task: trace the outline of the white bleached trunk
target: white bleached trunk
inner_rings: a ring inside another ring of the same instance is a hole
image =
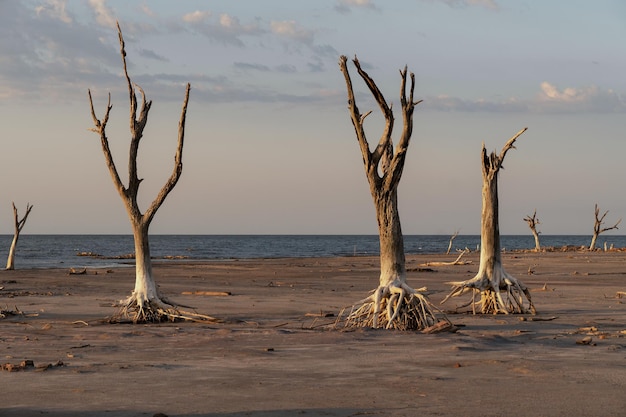
[[[6,270],[14,270],[14,265],[15,251],[19,237],[19,233],[16,233],[13,238],[10,248],[6,266]]]
[[[18,212],[16,207],[14,203],[12,203],[13,214],[14,218],[14,235],[7,260],[6,270],[15,270],[14,264],[15,252],[19,237],[22,230],[33,207],[32,205],[28,204],[27,205],[26,211],[22,219],[19,219]]]
[[[131,296],[141,308],[149,305],[151,301],[159,300],[160,296],[152,272],[152,266],[149,243],[148,225],[133,224],[133,231],[135,250],[135,265],[136,273],[135,286]]]

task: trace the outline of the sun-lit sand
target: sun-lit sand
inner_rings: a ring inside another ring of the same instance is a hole
[[[19,270],[0,272],[0,308],[19,313],[0,319],[0,363],[15,369],[0,371],[0,416],[152,416],[159,413],[169,416],[620,416],[626,413],[626,302],[617,294],[626,290],[626,252],[571,252],[503,254],[504,268],[529,286],[538,314],[534,316],[477,316],[449,313],[469,298],[455,298],[442,305],[458,331],[435,334],[366,330],[347,332],[327,329],[341,308],[365,297],[378,283],[378,259],[369,257],[286,259],[193,263],[155,262],[155,274],[162,291],[172,300],[224,320],[224,324],[168,323],[147,325],[103,324],[101,319],[115,312],[112,304],[128,295],[133,286],[134,268],[88,269],[85,275],[68,275],[68,269]],[[472,264],[451,266],[419,266],[427,262],[453,261],[457,255],[408,255],[408,283],[415,288],[427,286],[436,304],[450,291],[447,282],[471,278],[478,270],[478,253],[463,256]]]

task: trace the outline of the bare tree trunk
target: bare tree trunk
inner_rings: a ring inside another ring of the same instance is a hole
[[[176,318],[214,320],[210,317],[181,311],[162,297],[159,292],[153,276],[148,235],[149,226],[157,211],[177,183],[182,173],[182,156],[187,108],[191,86],[187,84],[186,91],[178,128],[178,141],[173,172],[145,213],[141,212],[137,202],[138,193],[141,180],[138,176],[137,164],[138,150],[152,102],[147,100],[144,91],[132,82],[127,70],[125,45],[119,23],[117,27],[123,66],[129,94],[130,108],[130,126],[131,140],[129,154],[129,178],[127,187],[122,183],[113,159],[106,134],[106,127],[111,109],[110,96],[104,117],[101,121],[96,117],[90,90],[89,96],[92,118],[95,126],[92,130],[100,135],[102,149],[106,163],[115,186],[125,205],[132,226],[135,246],[136,274],[135,288],[130,297],[124,301],[120,313],[113,319],[128,318],[135,322],[154,322]],[[141,108],[138,107],[136,88],[142,96]]]
[[[521,282],[506,272],[502,265],[499,227],[498,188],[498,174],[507,151],[512,149],[515,141],[527,129],[524,128],[509,140],[503,148],[499,156],[494,153],[487,155],[484,143],[482,149],[482,171],[483,175],[482,198],[481,231],[481,247],[479,271],[475,277],[467,281],[452,283],[453,287],[452,291],[442,302],[446,301],[451,297],[460,295],[472,291],[472,310],[475,315],[479,306],[479,313],[485,314],[490,313],[536,313],[529,292]],[[475,301],[476,293],[480,295],[480,301]],[[528,308],[524,300],[524,296],[528,301]]]
[[[153,276],[149,242],[149,235],[147,225],[139,224],[133,224],[133,233],[135,249],[135,269],[136,273],[135,280],[135,286],[132,295],[139,307],[149,306],[152,301],[161,299]]]
[[[458,236],[460,231],[458,229],[450,238],[449,240],[449,244],[447,249],[446,254],[449,254],[452,248],[452,246],[454,239]]]
[[[621,221],[621,217],[612,227],[601,228],[604,223],[604,219],[608,213],[608,210],[604,212],[603,216],[599,216],[599,208],[596,202],[595,207],[595,216],[594,231],[591,242],[589,248],[590,252],[596,249],[595,248],[598,236],[602,233],[610,230],[617,229]]]
[[[347,57],[341,56],[339,64],[346,82],[350,114],[362,154],[366,173],[376,210],[379,232],[380,254],[380,269],[379,285],[372,295],[354,305],[344,321],[347,327],[383,327],[391,329],[406,330],[427,329],[439,321],[435,315],[436,308],[430,303],[425,295],[407,285],[404,247],[397,201],[397,189],[401,176],[412,131],[412,120],[414,107],[421,101],[413,102],[415,79],[412,73],[409,97],[406,96],[407,67],[401,72],[401,102],[403,118],[403,130],[395,151],[391,137],[394,123],[393,112],[375,83],[361,67],[357,58],[353,60],[355,67],[375,98],[386,121],[386,125],[382,136],[374,151],[370,150],[363,126],[364,120],[372,111],[361,115],[356,105],[352,84],[347,67]]]
[[[406,278],[405,255],[397,201],[397,191],[394,190],[389,198],[376,198],[375,203],[379,228],[380,261],[381,271],[379,285],[382,287],[390,285],[394,283],[406,283]]]
[[[29,214],[33,207],[33,206],[27,203],[26,211],[22,219],[19,219],[17,209],[14,203],[12,203],[14,222],[14,234],[9,253],[5,270],[15,270],[14,264],[15,252],[19,238],[21,232],[25,224]]]
[[[541,249],[539,237],[539,233],[540,233],[537,229],[537,225],[540,224],[539,219],[537,219],[536,214],[536,208],[532,216],[527,216],[524,218],[524,222],[525,220],[529,226],[534,237],[535,245],[535,251],[537,252],[541,251]]]

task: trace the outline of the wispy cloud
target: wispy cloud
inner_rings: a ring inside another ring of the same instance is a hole
[[[116,20],[115,14],[111,8],[106,5],[106,0],[89,0],[89,4],[95,16],[97,22],[101,27],[115,28],[117,19]]]
[[[313,54],[310,61],[307,65],[312,72],[322,71],[326,68],[325,64],[329,59],[334,61],[339,54],[333,46],[326,44],[316,44],[315,39],[315,31],[303,27],[293,20],[288,21],[274,21],[270,22],[270,28],[272,33],[282,41],[286,51],[292,53],[299,53],[301,45]]]
[[[226,45],[241,47],[246,46],[242,39],[244,36],[257,36],[268,32],[261,27],[257,21],[243,25],[237,17],[226,14],[222,14],[216,17],[209,11],[198,11],[183,15],[182,20],[189,25],[189,28],[205,36],[211,40]]]
[[[154,52],[154,51],[141,48],[136,49],[140,56],[146,58],[163,62],[169,62],[170,60],[165,57]]]
[[[237,69],[247,71],[253,71],[268,72],[271,70],[268,66],[260,64],[256,64],[240,62],[236,62],[232,65]]]
[[[49,1],[35,8],[35,13],[39,16],[44,14],[49,16],[50,18],[57,19],[65,23],[72,23],[73,19],[66,10],[66,0],[49,0]]]
[[[500,6],[496,0],[423,0],[421,1],[435,2],[442,3],[450,7],[456,8],[473,7],[481,7],[495,11],[500,10]]]
[[[346,14],[351,12],[353,8],[354,9],[367,9],[377,11],[381,10],[374,4],[372,0],[338,0],[336,5],[335,5],[334,9],[340,13]]]
[[[626,111],[626,97],[618,93],[611,89],[602,89],[597,86],[593,85],[581,88],[567,87],[561,90],[556,86],[548,82],[542,82],[540,86],[541,91],[537,96],[535,105],[537,109],[544,111],[573,112],[610,113]]]
[[[279,36],[308,44],[312,43],[314,36],[313,31],[304,29],[304,28],[298,25],[295,21],[291,20],[292,21],[271,21],[270,26],[272,33]]]
[[[211,12],[209,11],[202,11],[196,10],[196,11],[183,15],[182,19],[184,22],[191,23],[201,23],[207,21],[211,16]]]
[[[465,99],[443,95],[426,97],[422,106],[425,110],[471,112],[488,112],[501,113],[505,112],[540,113],[617,113],[626,112],[626,97],[610,89],[605,90],[595,86],[580,88],[568,87],[561,90],[549,82],[542,82],[539,87],[539,91],[532,99],[522,99],[514,97],[499,101],[482,99]]]

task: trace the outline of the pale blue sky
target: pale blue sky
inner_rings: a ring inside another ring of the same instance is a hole
[[[154,103],[140,151],[143,208],[152,200],[171,172],[185,82],[192,84],[187,123],[183,177],[152,222],[151,233],[195,233],[218,234],[265,233],[376,234],[376,221],[359,150],[347,110],[345,84],[337,64],[340,55],[357,56],[390,102],[399,103],[399,69],[407,65],[417,78],[415,96],[425,101],[416,108],[414,132],[399,193],[403,231],[407,234],[474,234],[480,231],[481,191],[480,156],[481,143],[498,152],[511,135],[526,126],[530,129],[518,139],[517,148],[507,154],[500,180],[500,229],[503,234],[529,234],[524,217],[537,209],[542,234],[592,234],[594,203],[609,211],[607,223],[626,216],[626,132],[626,2],[619,0],[575,1],[471,0],[270,0],[178,1],[76,0],[0,1],[0,233],[12,233],[11,200],[23,214],[27,201],[35,205],[23,233],[130,233],[125,210],[111,182],[89,114],[87,89],[91,87],[98,115],[102,117],[110,91],[113,106],[108,133],[122,179],[126,178],[128,146],[128,104],[114,23],[119,20],[126,39],[130,75]],[[378,109],[351,65],[360,111],[374,110],[365,123],[370,143],[376,143],[381,133]]]

